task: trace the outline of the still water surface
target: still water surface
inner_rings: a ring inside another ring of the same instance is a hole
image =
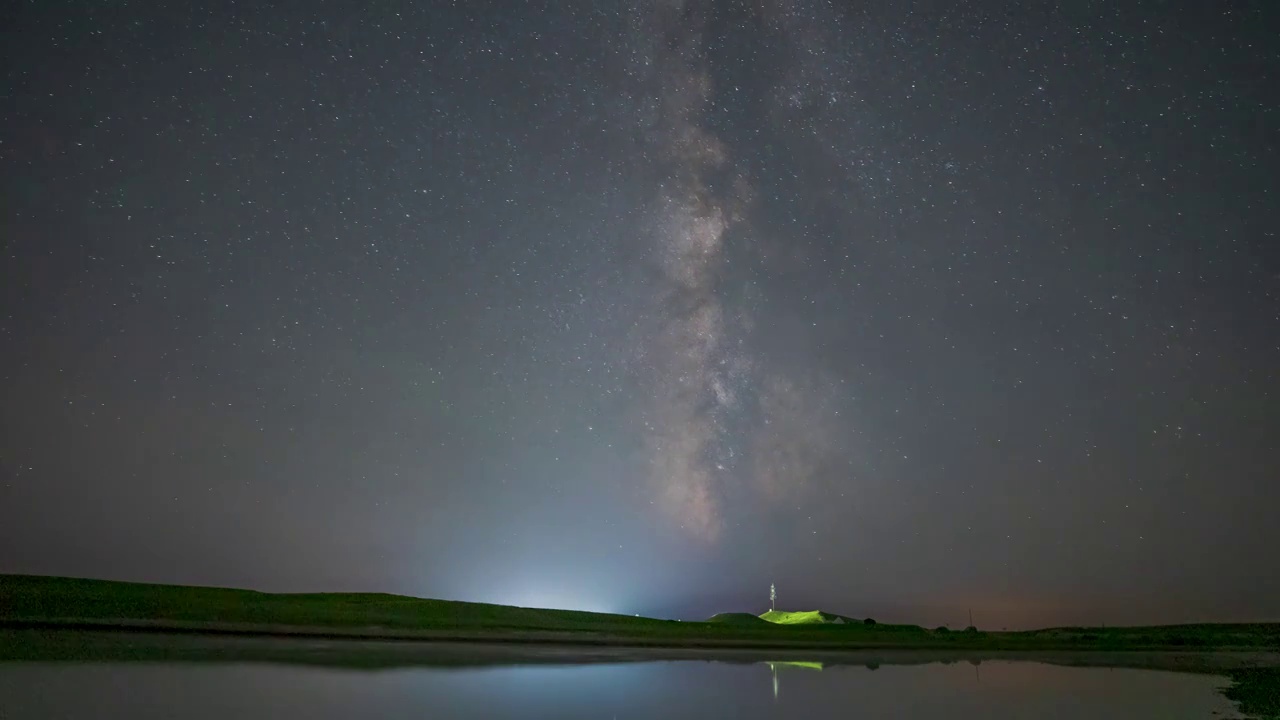
[[[1124,720],[1239,717],[1218,691],[1223,678],[1153,670],[1067,667],[1005,660],[908,665],[809,667],[793,664],[707,662],[685,660],[610,664],[400,668],[367,670],[268,663],[66,662],[0,662],[0,716],[6,720],[37,718],[173,718],[206,719],[305,718],[309,720],[364,718],[870,718],[948,719],[1079,718]]]

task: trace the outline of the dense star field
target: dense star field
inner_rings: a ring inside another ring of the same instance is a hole
[[[988,3],[786,0],[343,3],[287,1],[267,4],[13,3],[0,22],[0,571],[302,591],[386,591],[441,598],[671,616],[765,610],[772,581],[781,606],[954,627],[1043,625],[1280,619],[1280,477],[1280,56],[1274,43],[1280,12],[1271,2]]]

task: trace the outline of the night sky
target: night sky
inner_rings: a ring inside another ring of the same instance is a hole
[[[275,591],[355,590],[692,618],[718,611],[765,610],[772,581],[783,607],[933,624],[1000,626],[1280,618],[1280,88],[1276,2],[823,2],[819,0],[434,2],[47,3],[6,2],[0,20],[0,571],[250,587]]]

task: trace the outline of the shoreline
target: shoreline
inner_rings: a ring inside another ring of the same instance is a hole
[[[1158,645],[1110,647],[1069,642],[1035,642],[1003,643],[991,641],[946,643],[923,641],[895,642],[865,639],[761,638],[739,637],[655,637],[603,632],[505,629],[481,630],[408,630],[375,626],[343,627],[134,619],[67,618],[0,618],[0,630],[45,630],[67,632],[137,634],[159,636],[198,636],[293,640],[323,640],[420,646],[481,647],[544,647],[679,653],[697,659],[710,654],[775,652],[839,655],[878,653],[948,655],[964,658],[1034,660],[1037,654],[1118,660],[1140,656],[1160,656],[1164,658],[1220,658],[1227,663],[1214,666],[1226,669],[1245,667],[1280,667],[1280,648],[1261,648],[1254,646],[1229,646],[1194,648]]]
[[[938,663],[1030,662],[1069,667],[1114,667],[1228,676],[1253,669],[1274,672],[1280,670],[1280,650],[1085,650],[883,647],[718,647],[627,643],[622,637],[609,644],[585,644],[542,639],[537,642],[514,642],[490,639],[389,639],[348,635],[208,632],[194,627],[178,632],[139,625],[110,627],[95,623],[76,628],[65,624],[39,623],[20,628],[0,628],[0,662],[258,662],[327,666],[370,670],[417,667],[446,668],[488,666],[622,664],[652,662],[719,662],[735,664],[812,663],[823,669],[850,667],[911,666]]]

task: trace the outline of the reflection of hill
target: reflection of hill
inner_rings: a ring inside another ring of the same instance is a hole
[[[772,661],[767,663],[772,667],[792,667],[822,671],[823,667],[823,663],[819,662],[795,661]]]

